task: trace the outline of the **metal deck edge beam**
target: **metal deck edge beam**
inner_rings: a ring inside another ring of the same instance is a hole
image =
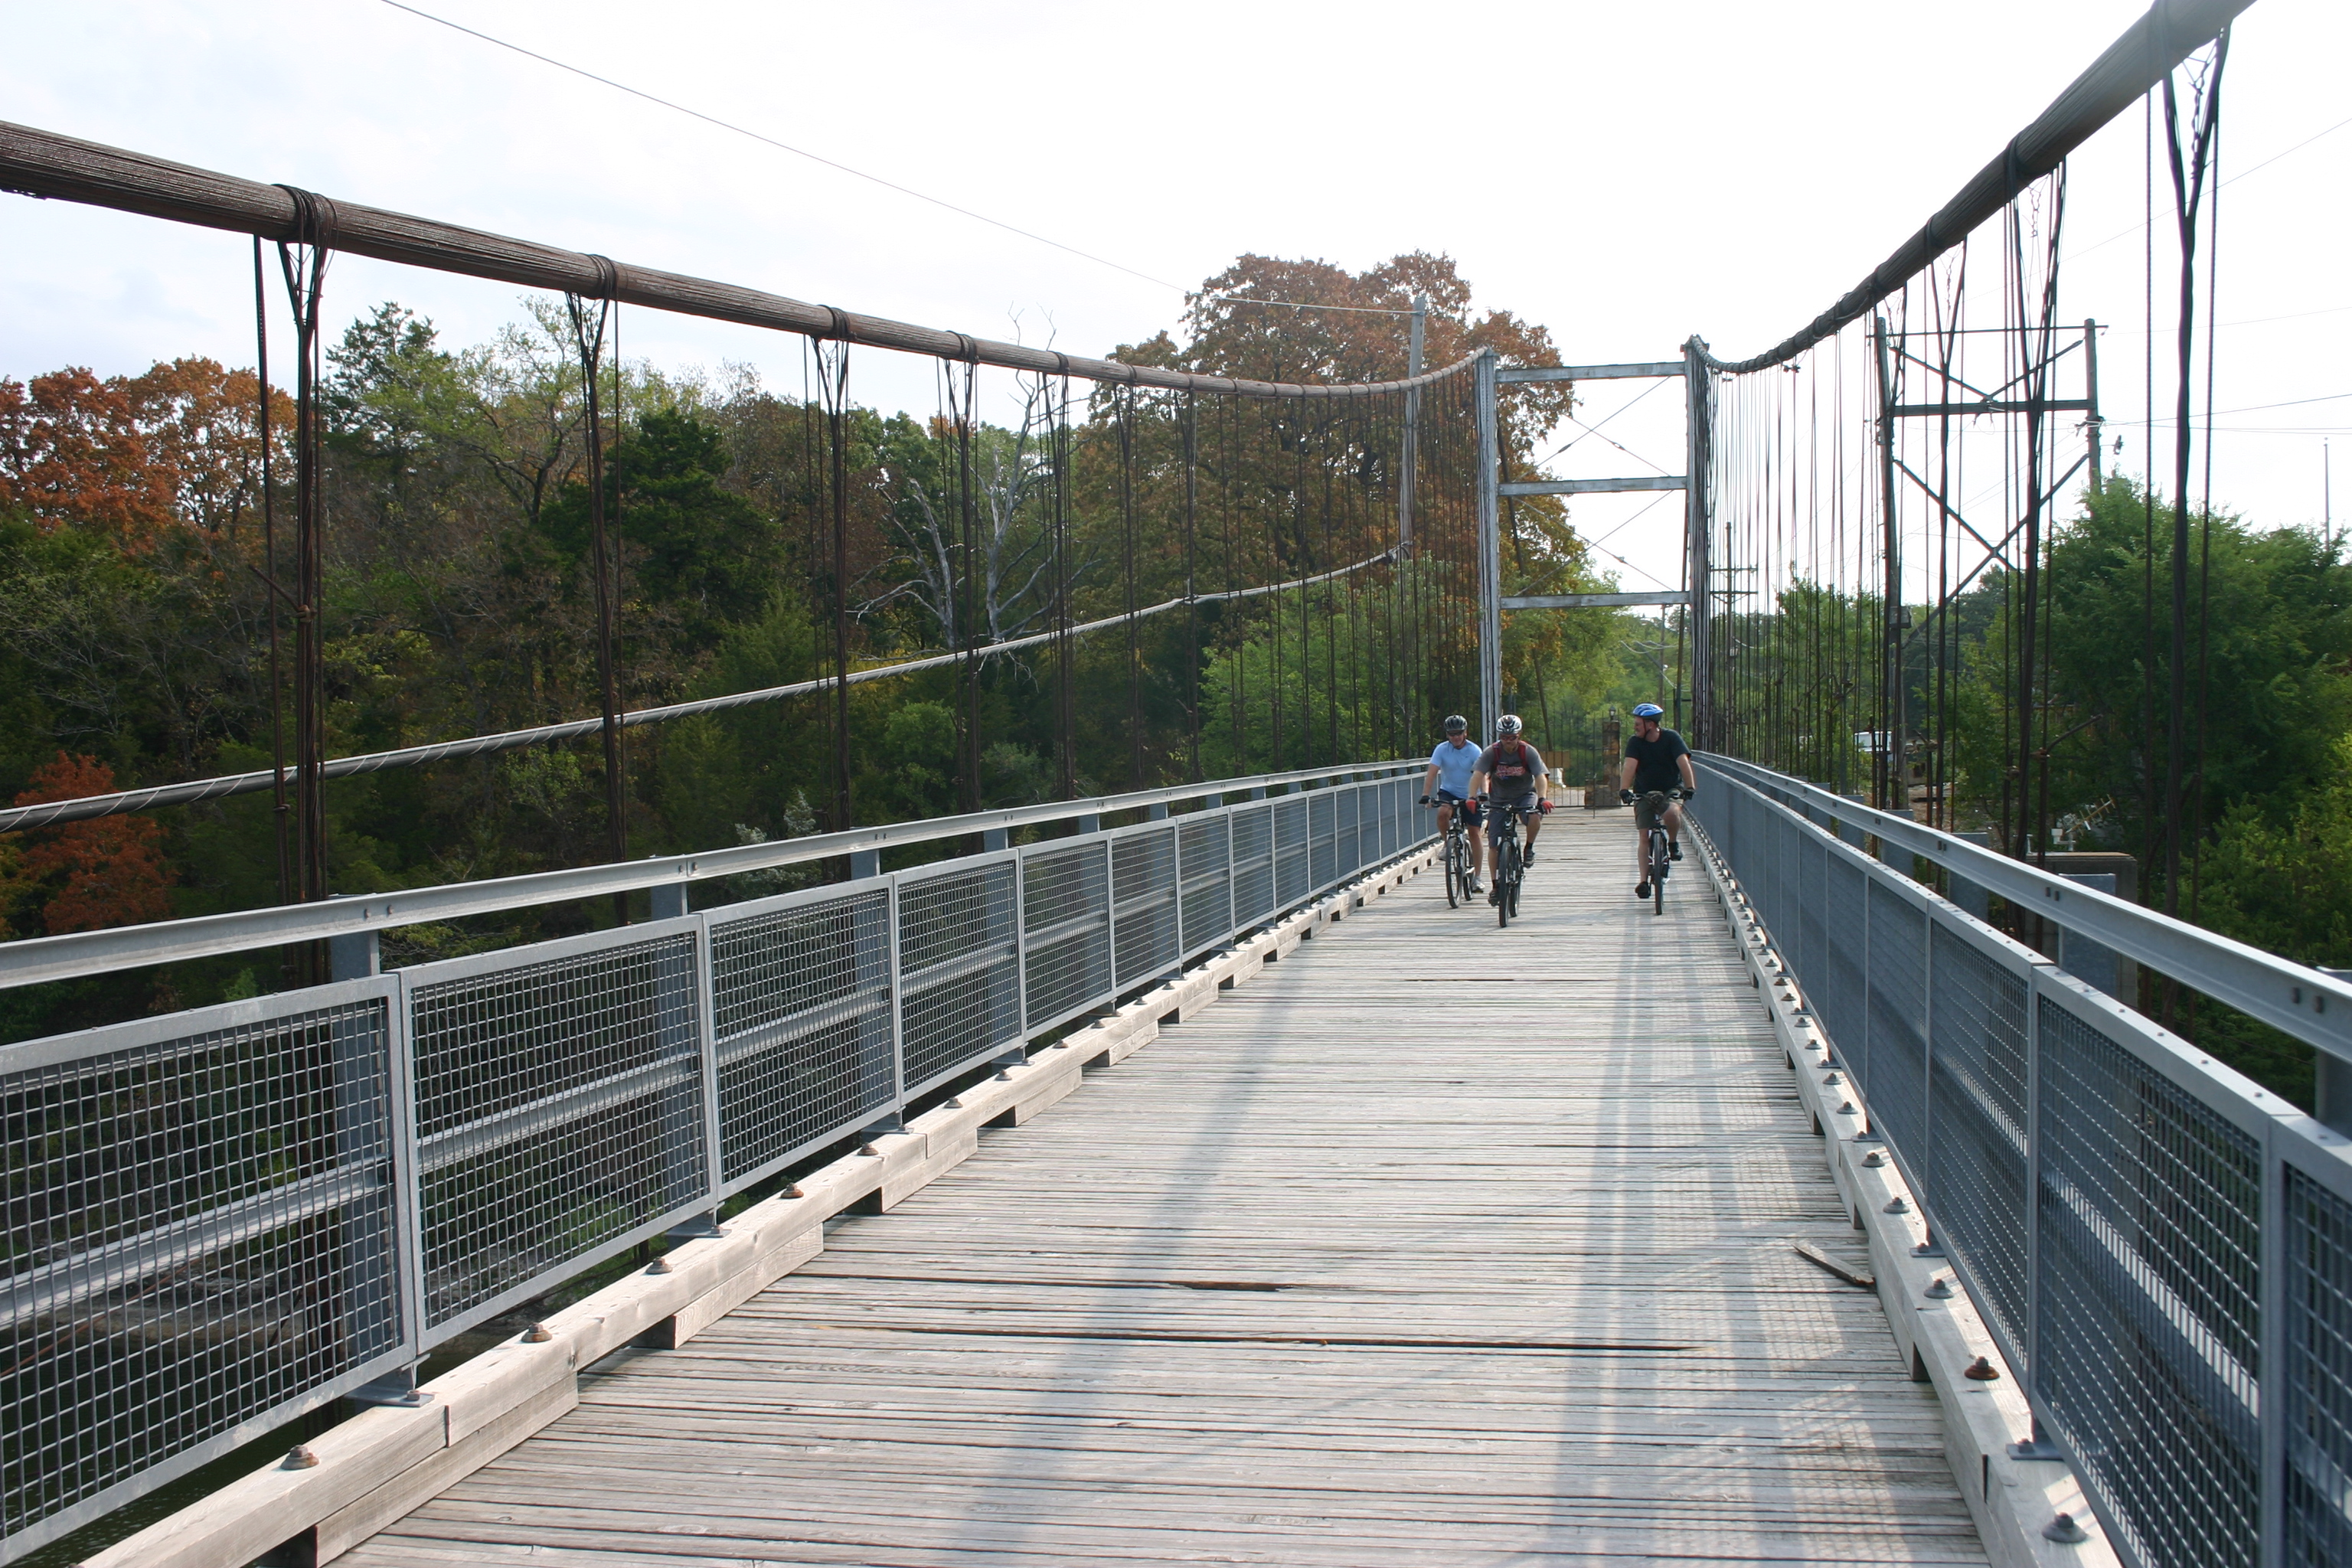
[[[0,989],[243,951],[709,879],[849,854],[852,850],[892,847],[1275,786],[1412,771],[1423,763],[1404,759],[1216,781],[1116,795],[873,826],[708,852],[282,906],[0,943]]]
[[[2263,1021],[2337,1058],[2352,1063],[2352,984],[2019,861],[1911,820],[1866,806],[1801,780],[1734,758],[1704,752],[1696,759],[1760,792],[1773,789],[1805,801],[1815,810],[1875,836],[1887,845],[1927,859],[1969,881]]]
[[[321,200],[329,215],[325,248],[410,266],[628,303],[687,315],[1012,369],[1171,390],[1270,398],[1349,399],[1424,385],[1466,370],[1470,359],[1404,381],[1328,385],[1256,382],[1066,354],[872,316],[351,202]],[[304,238],[292,190],[0,120],[0,189],[40,199],[58,199],[286,242]]]
[[[1506,610],[1537,610],[1599,607],[1624,607],[1659,605],[1681,605],[1688,603],[1689,594],[1677,590],[1618,593],[1588,593],[1548,595],[1504,596],[1500,605]]]
[[[1686,476],[1648,476],[1605,479],[1513,481],[1501,484],[1499,493],[1504,496],[1564,495],[1627,492],[1675,491],[1687,489]]]
[[[1509,384],[1646,378],[1680,378],[1686,374],[1685,363],[1679,361],[1592,364],[1575,366],[1501,369],[1496,378],[1499,384]]]
[[[1705,356],[1708,367],[1722,374],[1746,374],[1787,361],[1853,322],[2006,205],[2021,188],[2053,171],[2077,147],[2166,77],[2194,50],[2213,38],[2253,0],[2156,0],[2155,4],[1913,236],[1858,285],[1803,329],[1761,354],[1734,363]]]

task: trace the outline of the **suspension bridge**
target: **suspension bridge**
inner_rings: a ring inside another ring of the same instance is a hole
[[[1427,368],[1418,300],[1402,375],[1314,382],[1096,360],[917,327],[0,124],[0,185],[246,236],[276,247],[296,327],[291,549],[267,544],[272,699],[292,720],[268,768],[12,807],[0,832],[269,794],[281,900],[264,908],[0,943],[0,987],[108,980],[226,954],[289,954],[278,990],[1,1046],[9,1180],[0,1552],[104,1564],[1669,1561],[2321,1565],[2352,1560],[2352,983],[2206,931],[2053,844],[2047,551],[2056,495],[2101,453],[2095,332],[2054,315],[2066,155],[2126,108],[2163,91],[2190,230],[2236,3],[2162,0],[1865,282],[1767,354],[1589,364],[1509,362],[1490,346]],[[564,294],[593,435],[615,307],[679,311],[806,339],[819,372],[807,416],[829,673],[777,686],[628,710],[616,674],[625,594],[600,437],[586,443],[599,711],[561,722],[330,757],[320,297],[339,252]],[[1634,605],[1664,612],[1701,784],[1663,910],[1632,901],[1624,820],[1559,790],[1516,923],[1444,895],[1417,755],[1435,713],[1517,706],[1509,621]],[[595,865],[335,898],[332,782],[592,739],[603,746],[608,854]],[[923,499],[944,651],[855,659],[850,348],[935,360],[949,477]],[[646,858],[631,851],[626,737],[748,707],[784,713],[831,757],[821,832]],[[1565,591],[1527,568],[1517,505],[1611,489],[1682,494],[1684,584],[1653,593]],[[907,822],[859,820],[850,690],[929,672],[952,682],[965,810]],[[1682,475],[1561,480],[1531,463],[1528,439],[1580,384],[1678,381],[1689,439]],[[1990,826],[1963,826],[1951,760],[1961,595],[1988,572],[2021,609],[1998,676],[2012,769]],[[2150,869],[2174,901],[2201,784],[2182,542],[2145,696],[2174,836]],[[1048,692],[1055,798],[992,810],[976,799],[995,668]],[[2184,996],[2236,1010],[2316,1053],[2315,1115],[2214,1060],[2181,1028]],[[1009,500],[973,479],[981,373],[1020,378],[1034,482]],[[610,910],[573,934],[408,963],[396,933],[547,909]],[[1000,636],[989,508],[1034,531],[1035,616]],[[1270,767],[1206,778],[1200,674],[1210,646],[1234,652],[1231,753]],[[1995,518],[1949,438],[1963,419],[2009,429]],[[1845,438],[1847,385],[1870,387],[1871,449],[1818,451]],[[1121,793],[1077,787],[1087,745],[1129,767]],[[1969,246],[2000,251],[1999,289],[1968,283]]]

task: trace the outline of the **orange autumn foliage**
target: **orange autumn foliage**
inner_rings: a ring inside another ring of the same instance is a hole
[[[106,533],[128,554],[144,554],[174,530],[186,528],[211,534],[233,531],[258,508],[260,440],[257,420],[257,382],[250,370],[229,371],[209,359],[188,358],[157,364],[140,376],[100,378],[85,368],[69,368],[21,382],[0,378],[0,509],[21,509],[46,528],[71,527]],[[291,400],[272,390],[274,456],[285,459],[292,421]]]
[[[0,835],[0,845],[15,850],[7,876],[9,902],[38,899],[42,923],[50,934],[135,923],[168,918],[173,871],[162,854],[163,828],[150,817],[126,815],[64,824],[23,834]],[[59,752],[55,760],[35,771],[28,787],[16,795],[14,804],[23,805],[112,793],[116,787],[111,770],[93,758]]]

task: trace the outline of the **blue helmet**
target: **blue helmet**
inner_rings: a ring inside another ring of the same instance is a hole
[[[1655,719],[1663,717],[1664,710],[1658,704],[1643,702],[1635,706],[1633,710],[1633,717],[1639,719]]]

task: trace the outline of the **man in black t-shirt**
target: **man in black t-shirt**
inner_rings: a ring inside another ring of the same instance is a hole
[[[1686,798],[1696,794],[1695,773],[1687,746],[1676,731],[1662,727],[1663,709],[1647,701],[1633,708],[1634,734],[1625,743],[1620,798],[1636,807],[1634,848],[1637,861],[1637,900],[1650,897],[1646,846],[1653,823],[1648,794],[1680,788]],[[1669,837],[1669,858],[1680,860],[1679,831],[1683,816],[1679,805],[1668,803],[1663,819]]]

